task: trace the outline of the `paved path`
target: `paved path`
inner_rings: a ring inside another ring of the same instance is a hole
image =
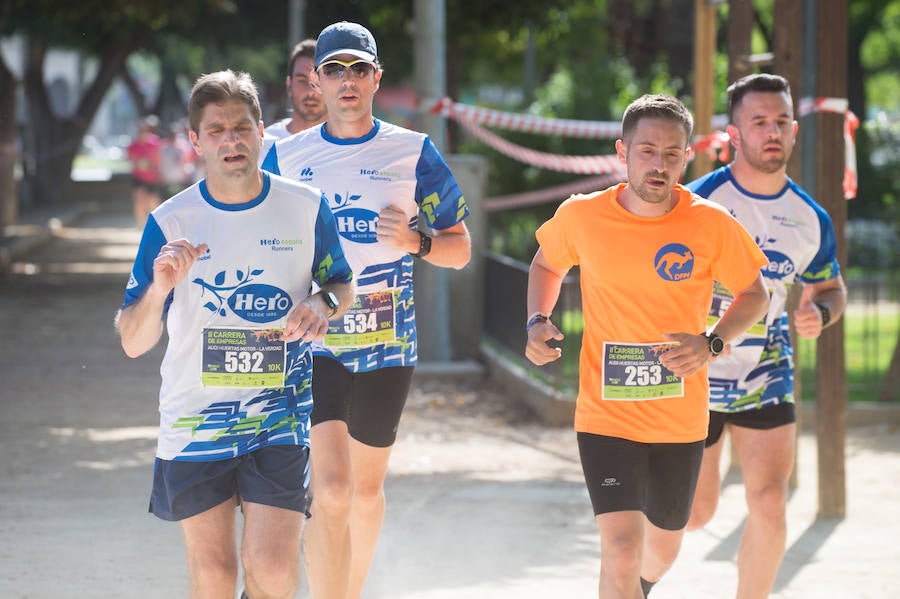
[[[0,397],[0,598],[168,599],[187,596],[187,580],[179,527],[146,514],[157,423],[156,402],[160,348],[140,360],[126,359],[111,326],[138,240],[125,202],[114,209],[105,205],[58,231],[55,240],[13,258],[10,277],[0,283],[0,380],[4,381]],[[599,543],[580,473],[572,431],[543,427],[525,417],[515,400],[476,382],[449,384],[420,379],[411,396],[387,483],[388,509],[384,532],[366,593],[366,599],[574,599],[595,597]],[[890,598],[900,593],[900,459],[900,432],[889,424],[850,429],[847,441],[848,515],[843,521],[816,519],[815,438],[807,433],[800,438],[800,486],[790,499],[788,549],[774,598]],[[653,591],[654,599],[731,598],[736,585],[734,560],[744,513],[741,483],[729,478],[718,515],[706,529],[688,535],[679,561]]]

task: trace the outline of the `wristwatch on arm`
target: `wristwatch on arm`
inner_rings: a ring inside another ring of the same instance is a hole
[[[337,297],[334,293],[330,291],[322,290],[321,295],[325,303],[329,310],[328,315],[329,318],[333,317],[337,312],[339,307],[339,301]]]
[[[724,340],[720,336],[715,333],[710,333],[705,335],[708,344],[708,348],[713,358],[714,357],[718,356],[724,351],[725,345]]]
[[[546,315],[540,312],[536,312],[530,315],[526,323],[526,332],[530,329],[537,324],[546,322],[550,320],[550,315]]]
[[[826,306],[820,303],[814,302],[814,305],[819,309],[821,316],[823,329],[828,325],[831,319],[830,309]]]
[[[420,237],[420,243],[418,251],[411,254],[413,256],[419,258],[423,258],[429,254],[431,250],[432,242],[432,237],[428,235],[421,231],[417,231]]]

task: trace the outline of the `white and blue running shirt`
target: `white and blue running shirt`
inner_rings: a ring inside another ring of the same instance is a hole
[[[268,152],[277,141],[293,134],[286,128],[291,121],[291,117],[287,117],[271,124],[264,129],[263,145],[259,157],[259,161],[261,164]]]
[[[391,204],[404,211],[412,228],[416,228],[420,212],[431,229],[440,230],[455,226],[468,215],[468,209],[456,180],[428,136],[375,119],[373,129],[362,138],[338,139],[329,135],[325,125],[319,125],[277,142],[262,163],[263,169],[321,188],[334,214],[346,256],[356,278],[357,294],[353,306],[341,320],[332,322],[323,344],[314,345],[314,354],[337,358],[350,372],[365,372],[385,367],[414,365],[418,356],[413,295],[413,259],[409,254],[377,241],[375,229],[380,211]]]
[[[157,457],[164,460],[211,461],[231,458],[270,445],[308,445],[309,414],[312,409],[310,344],[300,341],[284,344],[275,330],[284,326],[289,311],[310,294],[312,283],[349,282],[353,276],[344,256],[333,216],[319,190],[265,172],[263,189],[257,198],[240,205],[218,203],[209,193],[204,179],[168,200],[150,214],[125,293],[123,308],[139,300],[152,282],[154,260],[166,243],[183,238],[195,245],[206,243],[209,247],[168,297],[164,315],[169,341],[161,366],[160,425]],[[252,378],[256,372],[279,379],[276,384],[257,385]],[[238,377],[244,386],[234,386]],[[263,364],[269,358],[277,364]]]
[[[282,139],[293,134],[287,129],[292,119],[291,117],[286,117],[271,124],[264,128],[264,134],[275,139]]]
[[[771,262],[761,270],[772,297],[767,318],[731,342],[731,354],[721,356],[709,364],[710,395],[710,409],[719,412],[740,412],[793,401],[793,363],[787,316],[785,307],[788,294],[796,278],[805,283],[818,283],[838,277],[840,270],[836,255],[836,237],[830,217],[809,195],[790,179],[779,193],[771,196],[753,194],[742,188],[733,177],[730,166],[724,166],[689,184],[688,188],[699,195],[725,206],[751,234]],[[734,299],[717,283],[710,315],[709,328],[715,324]]]

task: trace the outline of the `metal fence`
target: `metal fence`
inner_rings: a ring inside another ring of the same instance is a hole
[[[485,268],[485,336],[521,363],[531,366],[533,374],[558,388],[576,389],[578,377],[578,355],[581,347],[583,324],[578,269],[573,269],[564,280],[552,319],[566,336],[558,345],[562,348],[564,358],[540,368],[535,367],[523,357],[526,338],[524,324],[528,315],[526,301],[529,264],[488,251]],[[900,277],[882,278],[851,279],[847,282],[849,299],[846,327],[853,327],[853,334],[846,334],[848,371],[853,375],[848,377],[848,393],[853,394],[877,395],[883,378],[885,365],[889,363],[900,326]],[[808,371],[815,368],[815,344],[802,341],[799,348],[799,366]],[[900,401],[900,390],[891,399]]]

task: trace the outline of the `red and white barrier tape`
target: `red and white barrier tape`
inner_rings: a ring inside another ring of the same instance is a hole
[[[620,136],[621,122],[612,122],[562,119],[515,113],[457,103],[446,97],[432,102],[429,112],[439,113],[448,118],[503,129],[547,135],[594,139],[615,139]]]
[[[468,129],[476,138],[497,151],[522,162],[543,169],[581,174],[624,174],[624,168],[615,156],[575,156],[550,154],[529,149],[505,140],[485,129],[481,125],[510,130],[540,134],[595,139],[616,139],[621,134],[621,124],[617,122],[559,119],[520,114],[461,104],[446,97],[427,102],[429,112],[452,118]],[[847,99],[821,97],[800,99],[800,117],[817,112],[844,114],[845,162],[843,188],[845,199],[852,199],[857,194],[857,177],[855,133],[861,121],[849,109]],[[695,152],[706,151],[723,162],[728,162],[730,150],[727,133],[717,130],[712,133],[696,138],[693,144]],[[713,128],[722,129],[726,120],[723,114],[713,118]]]
[[[586,175],[621,173],[624,178],[624,165],[620,163],[616,155],[577,156],[573,155],[557,155],[533,150],[510,142],[485,129],[476,123],[462,119],[455,119],[474,136],[486,145],[507,156],[529,165],[548,170]]]
[[[860,124],[859,118],[849,109],[849,101],[845,98],[820,97],[816,98],[805,97],[800,100],[799,111],[801,117],[818,112],[834,113],[844,115],[843,134],[845,145],[845,161],[843,183],[844,198],[849,200],[856,197],[858,187],[855,134]]]

